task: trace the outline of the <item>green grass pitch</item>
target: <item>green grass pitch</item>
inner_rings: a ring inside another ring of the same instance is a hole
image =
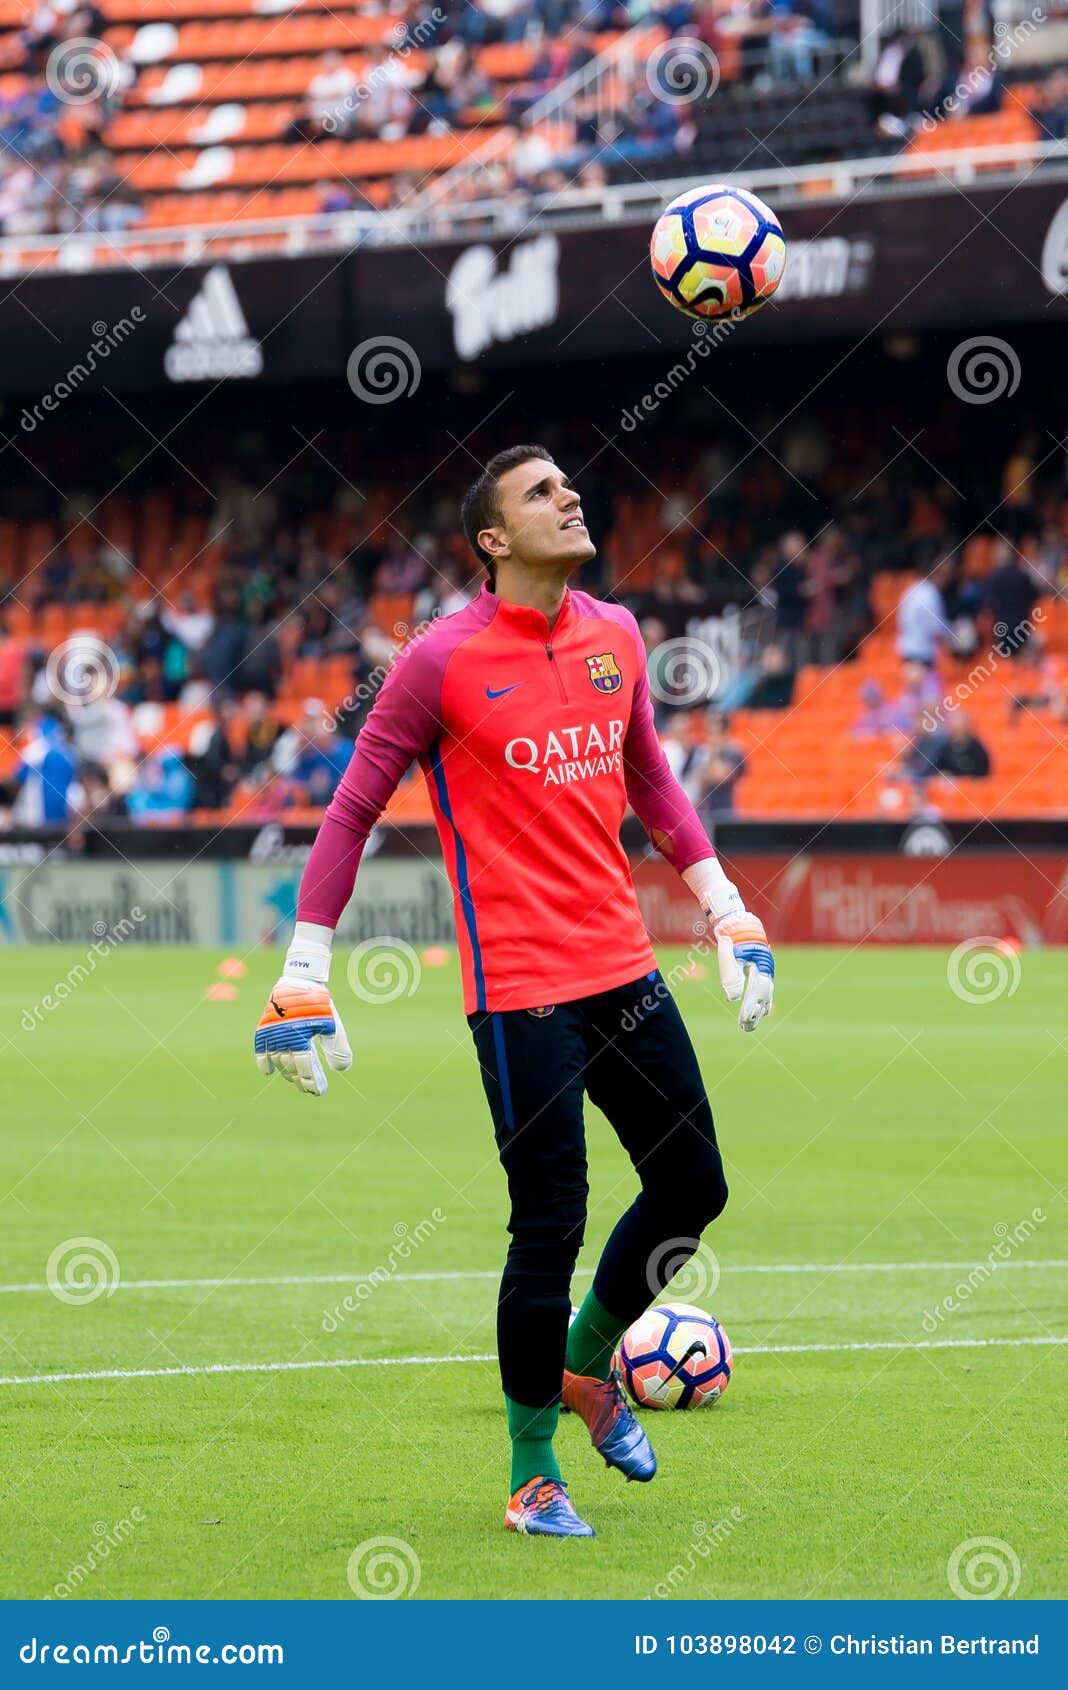
[[[505,1241],[503,1187],[460,1000],[455,956],[391,1005],[360,1003],[337,962],[336,995],[356,1051],[356,1067],[317,1102],[255,1072],[250,1037],[279,956],[255,953],[235,1001],[208,1001],[217,953],[127,948],[112,953],[53,1010],[29,1015],[85,953],[60,947],[7,954],[0,1011],[3,1076],[0,1409],[0,1593],[5,1597],[350,1597],[349,1558],[372,1539],[394,1538],[418,1597],[941,1597],[951,1594],[947,1565],[962,1543],[991,1538],[1020,1599],[1062,1594],[1065,1208],[1064,953],[1024,953],[1019,990],[984,1004],[962,1003],[947,985],[946,954],[932,949],[782,952],[775,1018],[753,1038],[738,1033],[712,975],[677,987],[709,1084],[733,1193],[726,1215],[708,1235],[722,1277],[705,1298],[736,1346],[736,1371],[726,1398],[711,1410],[647,1417],[662,1469],[652,1486],[626,1485],[597,1461],[577,1420],[564,1419],[558,1441],[575,1500],[599,1532],[595,1542],[539,1544],[504,1533],[507,1446],[496,1370],[492,1354],[495,1286]],[[576,1300],[634,1180],[605,1122],[590,1109],[591,1213]],[[47,1288],[46,1263],[60,1244],[86,1238],[107,1245],[122,1277],[110,1295],[66,1302]],[[961,1281],[1000,1244],[1006,1265]]]

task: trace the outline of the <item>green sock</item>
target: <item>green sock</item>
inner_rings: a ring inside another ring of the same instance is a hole
[[[559,1403],[546,1408],[532,1408],[515,1402],[506,1396],[508,1427],[512,1443],[511,1494],[535,1477],[560,1479],[561,1475],[553,1448],[553,1437],[559,1420]]]
[[[606,1380],[610,1372],[613,1352],[628,1323],[622,1323],[601,1304],[591,1289],[587,1294],[569,1330],[566,1351],[566,1366],[569,1371]]]

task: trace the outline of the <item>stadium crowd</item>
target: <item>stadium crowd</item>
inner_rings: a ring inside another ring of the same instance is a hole
[[[201,548],[211,572],[179,572],[169,586],[145,577],[135,553],[86,530],[78,500],[65,513],[71,542],[54,545],[37,568],[3,583],[0,604],[0,737],[12,754],[0,777],[8,821],[69,822],[83,810],[145,823],[229,808],[255,820],[321,807],[329,800],[382,678],[412,630],[464,604],[481,583],[457,524],[459,484],[407,504],[391,485],[378,505],[363,504],[342,476],[310,484],[291,472],[260,486],[237,468],[220,479]],[[583,490],[587,521],[603,543],[581,584],[630,606],[643,629],[659,728],[677,775],[709,816],[731,811],[748,756],[730,730],[733,713],[789,712],[804,668],[852,662],[875,624],[897,625],[895,668],[880,682],[857,682],[854,737],[885,746],[887,777],[917,800],[939,770],[966,779],[989,773],[991,754],[964,712],[939,712],[944,660],[963,670],[991,646],[1014,675],[1011,712],[1040,710],[1059,733],[1068,725],[1068,701],[1061,655],[1047,650],[1048,623],[1032,612],[1068,588],[1068,486],[1061,452],[1050,455],[1038,433],[1026,428],[999,465],[1001,497],[995,524],[975,533],[922,461],[864,478],[814,415],[753,467],[739,447],[714,440],[688,476],[670,478],[673,445],[666,445],[655,488],[636,495],[624,460]],[[68,675],[35,630],[61,605],[76,606]],[[890,574],[912,585],[890,615],[873,604],[873,586]],[[716,654],[707,680],[699,667],[708,651]]]
[[[598,186],[610,164],[670,159],[693,145],[694,109],[676,98],[675,72],[664,66],[666,98],[660,98],[643,60],[617,75],[609,105],[592,92],[576,95],[572,138],[560,152],[543,136],[518,127],[529,108],[592,60],[602,32],[652,24],[716,54],[723,76],[764,88],[813,78],[819,54],[836,35],[829,0],[400,0],[392,48],[377,50],[360,75],[340,48],[300,61],[306,71],[304,99],[275,137],[280,142],[402,138],[446,133],[490,119],[504,125],[510,144],[484,171],[452,173],[447,193],[459,198],[486,193],[552,192],[572,181]],[[127,100],[142,61],[126,32],[112,47],[108,19],[94,0],[41,0],[21,27],[0,34],[0,234],[28,236],[52,232],[114,232],[137,228],[146,217],[146,200],[108,147],[108,126]],[[479,69],[474,54],[497,43],[527,43],[534,49],[530,71],[502,90]],[[341,174],[319,185],[318,210],[326,214],[366,203],[367,184]],[[94,43],[95,62],[81,62],[69,88],[55,65],[65,43]],[[389,203],[402,204],[426,184],[422,177],[400,170],[389,185]]]
[[[810,128],[837,85],[857,83],[859,20],[832,0],[396,0],[386,13],[397,20],[387,42],[358,56],[348,49],[344,15],[335,18],[337,45],[316,56],[305,49],[289,61],[304,89],[301,99],[276,105],[278,132],[248,134],[271,155],[257,199],[262,217],[272,215],[270,190],[282,169],[277,146],[311,148],[317,168],[309,175],[285,166],[284,179],[308,183],[303,212],[327,216],[356,207],[386,209],[435,195],[450,202],[505,195],[521,198],[557,193],[572,183],[590,189],[652,167],[668,172],[698,144],[710,74],[744,96],[731,121],[747,157],[755,144],[746,127],[744,97],[815,82],[828,90],[811,103]],[[124,112],[169,105],[176,122],[182,113],[156,88],[141,89],[138,77],[155,63],[139,32],[115,31],[95,0],[41,0],[22,27],[0,30],[0,234],[25,237],[51,233],[115,234],[153,222],[153,193],[140,186],[146,144],[112,139]],[[964,27],[960,7],[947,6],[927,28],[896,29],[884,39],[868,81],[868,117],[876,149],[897,150],[934,121],[997,114],[1006,105],[1008,60],[994,54],[990,25]],[[490,152],[438,175],[404,165],[362,179],[325,144],[448,136],[485,127]],[[549,125],[523,127],[528,112],[592,62],[609,33],[656,25],[665,42],[651,55],[649,46],[574,90]],[[1068,112],[1064,73],[1055,66],[1041,87],[1036,83],[1014,107],[1020,138],[1064,135]],[[528,47],[523,69],[493,81],[479,61],[484,49]],[[201,67],[193,64],[191,88],[172,97],[209,119],[213,104],[199,95]],[[174,143],[163,150],[174,162],[174,186],[195,188],[199,172],[179,164]],[[841,156],[831,124],[816,156]],[[77,66],[62,68],[64,44],[79,48]]]

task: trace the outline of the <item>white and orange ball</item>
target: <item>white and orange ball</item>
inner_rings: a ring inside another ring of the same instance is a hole
[[[742,318],[761,308],[778,288],[786,267],[786,244],[778,218],[762,200],[742,189],[713,185],[689,190],[672,201],[654,225],[649,252],[655,282],[663,294],[678,310],[698,319]]]
[[[658,1409],[707,1407],[722,1397],[730,1382],[733,1360],[729,1339],[720,1324],[704,1310],[684,1303],[664,1303],[650,1309],[629,1327],[620,1344],[619,1361],[628,1392],[639,1406]]]

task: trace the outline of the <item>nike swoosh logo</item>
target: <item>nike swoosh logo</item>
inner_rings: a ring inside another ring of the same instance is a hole
[[[488,699],[493,700],[503,696],[513,690],[522,685],[524,683],[513,683],[512,685],[499,689],[493,689],[487,686],[486,691],[486,695]]]

